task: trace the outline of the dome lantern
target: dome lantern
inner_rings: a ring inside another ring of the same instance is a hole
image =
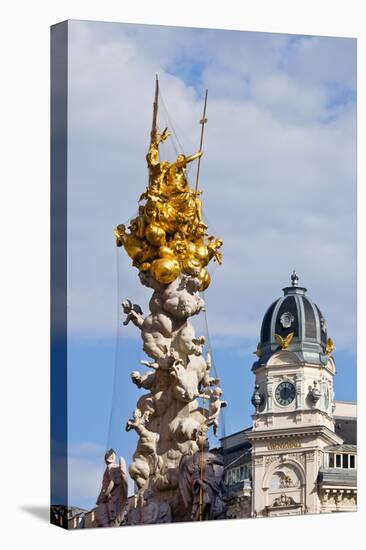
[[[299,285],[299,277],[295,270],[291,275],[291,286],[286,286],[283,290],[284,295],[271,304],[264,316],[262,324],[260,341],[261,357],[257,364],[265,362],[275,353],[284,349],[296,353],[300,361],[325,364],[327,360],[326,348],[327,342],[327,329],[326,322],[318,306],[312,302],[306,294],[308,289]]]

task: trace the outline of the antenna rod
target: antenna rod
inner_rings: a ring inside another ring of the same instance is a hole
[[[151,140],[154,141],[156,137],[157,127],[158,104],[159,84],[158,75],[156,73],[156,77],[155,96],[153,106],[153,118],[151,134]]]
[[[202,125],[200,142],[199,151],[203,150],[202,149],[204,131],[204,127],[206,122],[207,122],[206,113],[208,91],[208,90],[206,88],[203,115],[202,120],[201,118],[200,123]],[[201,157],[199,157],[198,162],[197,168],[196,181],[195,192],[197,193],[198,188],[198,184],[200,168]]]

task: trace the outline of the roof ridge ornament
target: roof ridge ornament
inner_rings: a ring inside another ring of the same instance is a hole
[[[295,269],[294,269],[291,275],[291,284],[293,287],[297,287],[299,283],[299,276],[297,274]]]

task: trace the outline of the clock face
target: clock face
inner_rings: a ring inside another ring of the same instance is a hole
[[[277,401],[280,405],[285,406],[289,405],[294,399],[296,394],[296,390],[294,385],[291,382],[285,381],[279,384],[276,389],[275,393],[275,397]]]

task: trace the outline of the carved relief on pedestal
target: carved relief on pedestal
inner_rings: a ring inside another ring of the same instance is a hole
[[[164,523],[168,523],[172,521],[171,507],[167,500],[156,501],[153,497],[153,491],[147,489],[144,493],[144,504],[139,507],[132,507],[129,512],[128,517],[128,523],[131,525]]]

